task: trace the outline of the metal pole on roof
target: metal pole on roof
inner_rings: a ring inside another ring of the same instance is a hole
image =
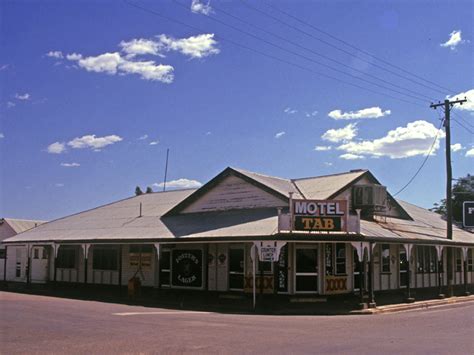
[[[165,173],[164,178],[163,191],[167,190],[166,189],[167,173],[168,167],[169,151],[169,147],[167,150],[166,156]]]

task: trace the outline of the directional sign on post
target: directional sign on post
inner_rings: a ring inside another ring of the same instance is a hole
[[[463,226],[469,228],[474,228],[474,201],[465,201],[463,204]]]

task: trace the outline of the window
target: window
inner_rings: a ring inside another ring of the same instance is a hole
[[[381,247],[381,254],[382,268],[382,272],[387,273],[391,272],[390,271],[390,245],[388,244],[382,244]]]
[[[346,273],[346,251],[345,244],[343,243],[337,243],[336,246],[336,256],[335,254],[336,260],[336,274],[339,275],[345,275]]]
[[[5,259],[6,257],[6,250],[4,249],[0,249],[0,259]]]
[[[325,271],[326,275],[346,275],[346,249],[344,243],[325,243]]]
[[[39,259],[39,250],[40,249],[36,248],[34,250],[34,259]]]
[[[74,269],[76,266],[76,249],[71,247],[60,247],[58,251],[58,253],[56,261],[56,267],[59,268],[70,269]]]
[[[118,253],[116,247],[94,247],[93,254],[93,269],[98,270],[110,270],[114,271],[118,269]]]
[[[468,249],[468,259],[467,261],[468,271],[474,271],[473,268],[473,249]]]
[[[418,273],[432,273],[436,272],[436,262],[437,256],[435,247],[425,246],[416,246],[416,258],[417,262],[416,269]]]
[[[258,266],[258,272],[260,273],[262,272],[266,274],[272,274],[273,272],[273,263],[269,261],[259,261]]]
[[[462,251],[459,247],[457,250],[456,248],[456,272],[461,272],[462,270]]]
[[[42,253],[42,259],[48,259],[48,250],[45,248],[47,247],[43,248]]]

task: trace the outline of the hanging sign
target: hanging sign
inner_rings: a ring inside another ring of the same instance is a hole
[[[173,250],[172,253],[173,260],[172,261],[172,282],[174,286],[189,287],[202,287],[202,250]]]
[[[347,225],[348,205],[346,200],[292,200],[293,222],[293,230],[298,231],[319,231],[336,232],[347,231]]]

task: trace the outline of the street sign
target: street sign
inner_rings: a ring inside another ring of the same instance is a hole
[[[474,228],[474,201],[467,201],[463,202],[463,226],[469,228]]]

